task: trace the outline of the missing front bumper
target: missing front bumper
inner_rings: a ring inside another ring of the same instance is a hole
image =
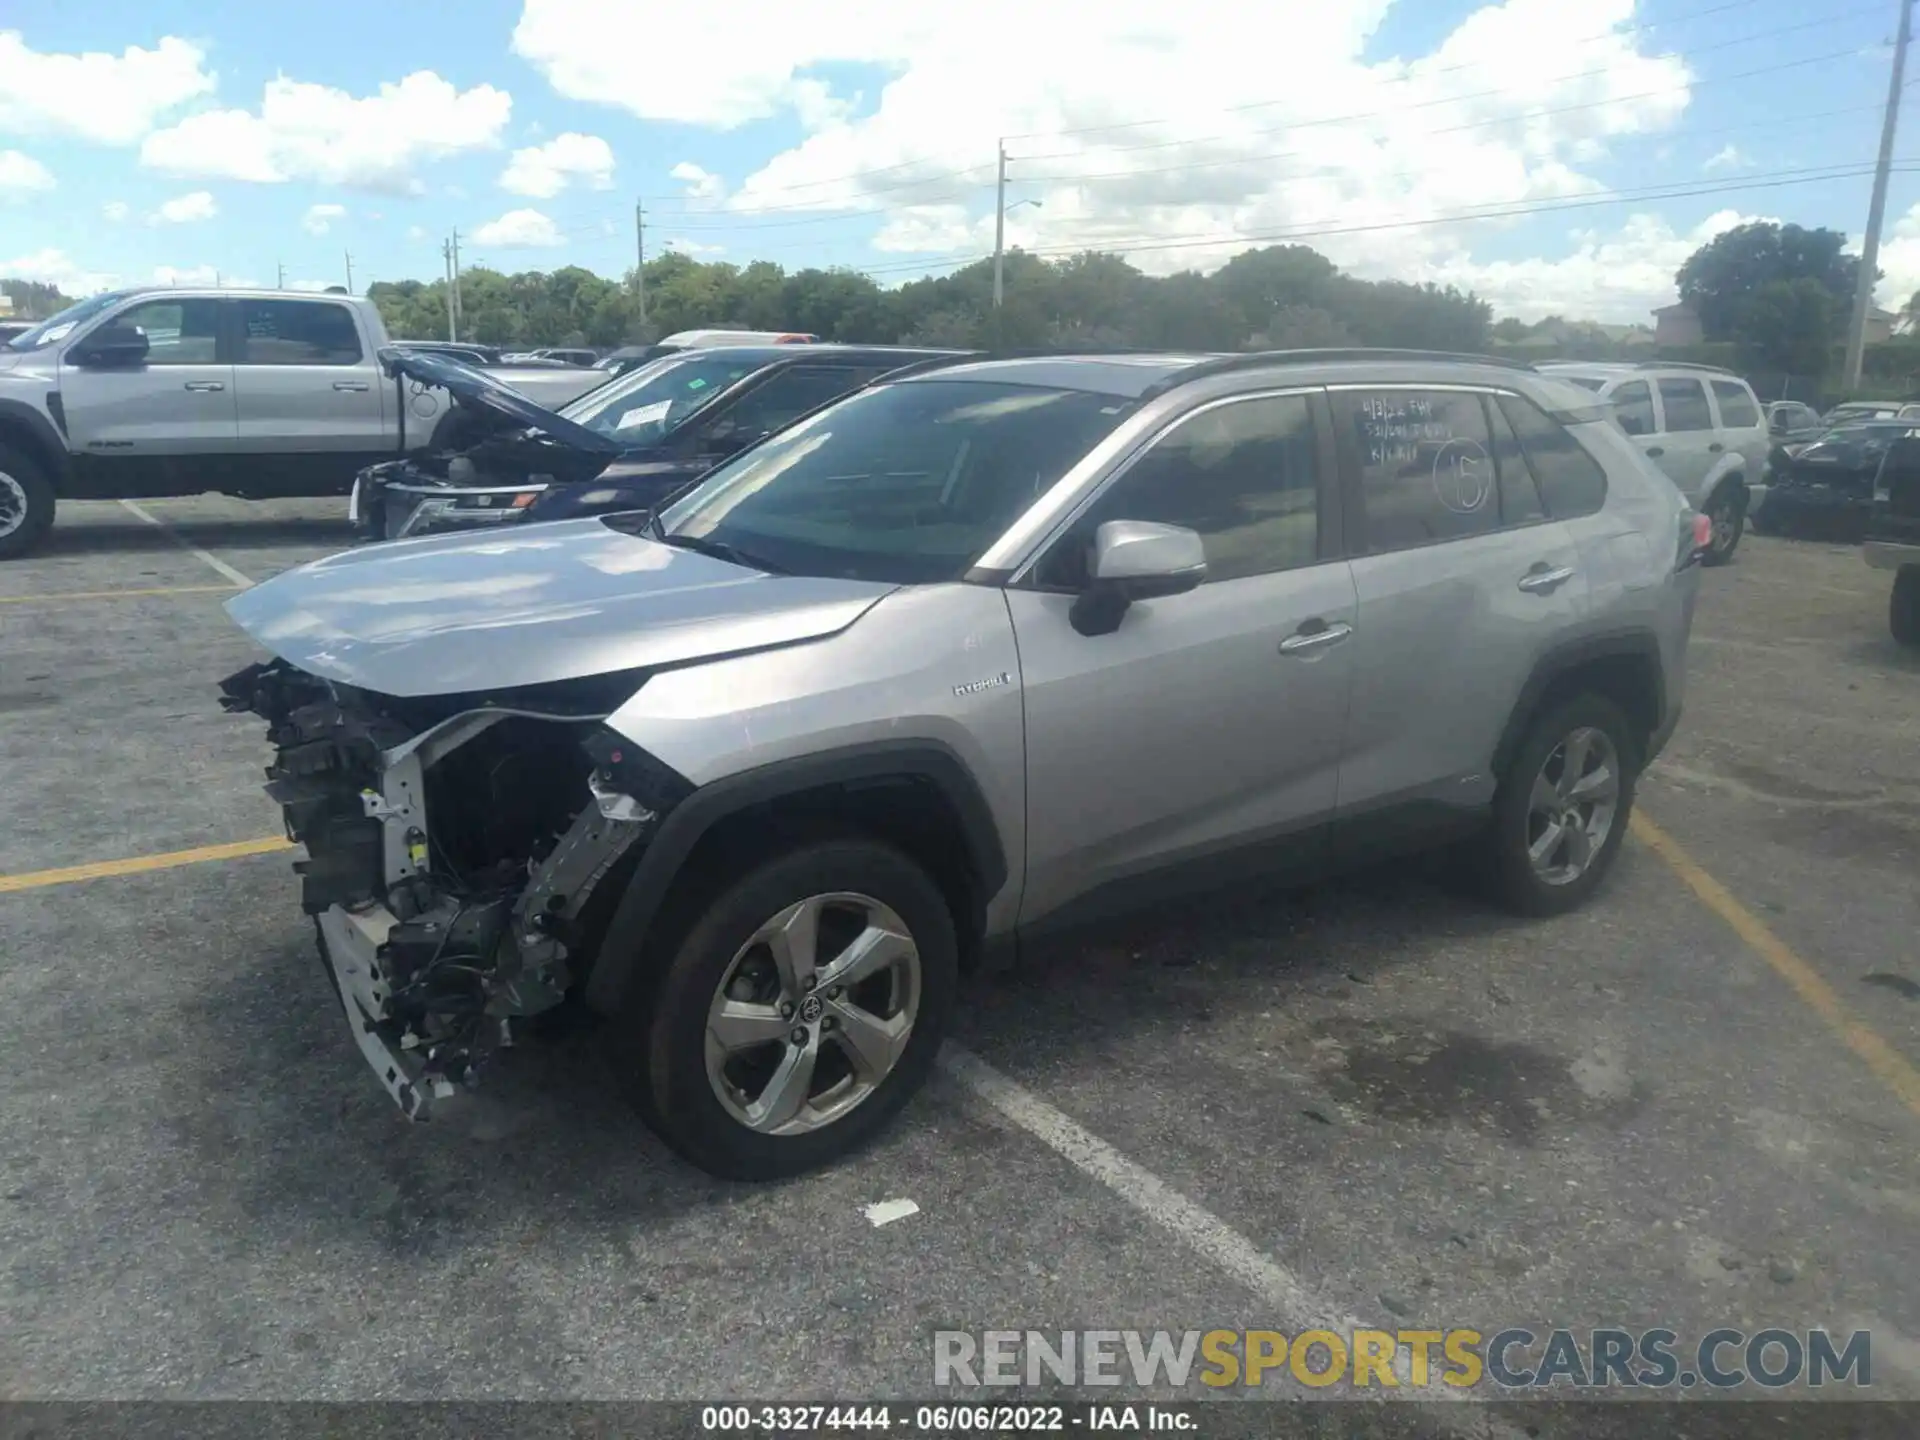
[[[451,1096],[455,1087],[443,1078],[429,1078],[424,1063],[410,1056],[398,1041],[392,1022],[381,1019],[389,992],[387,979],[379,968],[378,951],[396,920],[383,906],[351,913],[336,905],[317,917],[317,940],[321,960],[339,1000],[357,1047],[400,1110],[409,1120],[425,1121],[434,1100]]]

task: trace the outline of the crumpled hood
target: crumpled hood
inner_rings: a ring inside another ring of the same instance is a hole
[[[605,459],[619,453],[620,447],[615,441],[565,418],[539,404],[498,378],[450,356],[430,351],[413,351],[391,346],[378,351],[379,362],[387,374],[446,389],[465,404],[486,410],[518,427],[536,429],[564,447]],[[602,376],[586,384],[569,399],[605,381]],[[571,376],[576,367],[555,366],[553,371]]]
[[[595,518],[536,525],[501,533],[431,537],[357,548],[283,573],[228,600],[226,611],[259,645],[308,673],[382,694],[415,697],[513,688],[677,663],[820,638],[843,630],[897,586],[872,582],[770,575],[610,528]]]

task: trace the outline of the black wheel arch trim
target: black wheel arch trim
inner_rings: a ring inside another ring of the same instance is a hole
[[[1650,742],[1665,727],[1669,709],[1658,637],[1651,630],[1631,629],[1575,639],[1552,648],[1538,659],[1522,688],[1494,751],[1491,774],[1502,776],[1524,740],[1527,727],[1548,689],[1559,679],[1588,663],[1625,657],[1648,661],[1653,682],[1656,723]]]
[[[966,850],[984,903],[1005,885],[1009,871],[1004,845],[987,801],[971,771],[952,748],[937,740],[879,741],[775,762],[733,774],[696,789],[666,815],[647,845],[608,925],[607,936],[633,936],[632,943],[603,947],[584,988],[588,1006],[605,1014],[617,1012],[642,961],[647,932],[665,904],[674,881],[699,842],[721,822],[752,807],[827,786],[900,779],[923,781],[934,785],[960,818]]]
[[[0,399],[0,438],[13,429],[25,430],[31,442],[31,452],[49,468],[48,479],[57,486],[67,479],[70,472],[71,456],[59,431],[46,415],[25,402],[9,399]]]

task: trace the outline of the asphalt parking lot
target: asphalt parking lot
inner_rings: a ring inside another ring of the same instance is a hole
[[[934,1329],[1299,1327],[1312,1318],[1410,1327],[1871,1328],[1876,1394],[1920,1398],[1920,759],[1920,663],[1886,636],[1886,579],[1840,547],[1748,538],[1733,567],[1704,576],[1685,723],[1641,790],[1642,823],[1599,901],[1575,916],[1527,925],[1487,911],[1414,869],[1156,918],[968,990],[949,1063],[883,1142],[852,1163],[779,1187],[720,1185],[672,1158],[609,1092],[579,1047],[525,1048],[459,1121],[411,1128],[364,1069],[317,963],[261,776],[261,724],[219,712],[213,682],[257,656],[220,610],[230,589],[346,545],[338,501],[257,506],[205,496],[142,506],[71,505],[44,551],[0,570],[0,1065],[0,1398],[926,1398]],[[864,1207],[904,1198],[918,1213],[876,1228]]]

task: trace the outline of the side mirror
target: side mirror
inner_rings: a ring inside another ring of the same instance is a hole
[[[1207,575],[1204,548],[1200,535],[1189,528],[1149,522],[1119,520],[1102,523],[1095,534],[1089,568],[1089,582],[1070,610],[1070,619],[1077,631],[1086,636],[1113,633],[1133,602],[1173,596],[1198,588]]]
[[[110,323],[93,333],[69,354],[70,362],[83,367],[100,368],[135,366],[144,363],[149,354],[149,341],[144,332],[133,326]]]

